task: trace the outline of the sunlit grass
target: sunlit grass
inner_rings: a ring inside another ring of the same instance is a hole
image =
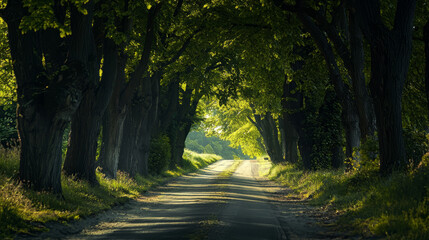
[[[202,154],[193,152],[187,149],[185,149],[183,156],[184,161],[183,163],[183,167],[178,169],[179,173],[181,170],[184,173],[197,170],[198,169],[205,167],[214,162],[221,159],[223,157],[213,154]]]
[[[429,239],[429,166],[423,166],[409,173],[395,173],[388,177],[380,177],[376,170],[348,173],[346,174],[342,171],[327,171],[305,172],[290,164],[273,166],[267,173],[270,178],[290,187],[294,195],[303,198],[308,198],[310,203],[319,206],[326,206],[343,214],[338,222],[344,226],[352,227],[365,237],[374,235],[386,237],[393,239]]]
[[[108,179],[101,172],[97,171],[97,179],[101,185],[93,186],[86,182],[78,180],[72,177],[62,176],[62,186],[64,199],[60,198],[56,195],[44,192],[37,192],[23,188],[15,179],[19,165],[19,151],[16,149],[6,151],[3,148],[0,153],[0,239],[12,238],[17,233],[28,233],[46,230],[43,224],[50,221],[65,222],[72,220],[77,220],[83,217],[95,214],[104,210],[110,209],[111,207],[137,197],[142,193],[153,187],[162,183],[173,177],[179,176],[206,166],[221,158],[215,155],[204,155],[186,151],[184,155],[184,163],[182,167],[167,171],[157,176],[149,176],[145,177],[139,176],[132,178],[123,172],[117,172],[117,179]]]
[[[233,164],[230,166],[225,170],[221,172],[218,176],[218,178],[222,179],[226,179],[233,175],[233,174],[237,169],[242,162],[242,160],[234,160]]]

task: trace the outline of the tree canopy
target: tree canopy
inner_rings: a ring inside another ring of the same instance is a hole
[[[205,153],[227,147],[220,142],[205,144],[186,139],[192,128],[199,124],[210,135],[229,141],[234,148],[240,147],[245,155],[253,156],[268,154],[273,162],[293,161],[308,170],[345,167],[350,170],[361,148],[376,139],[379,151],[370,160],[376,162],[381,174],[387,175],[394,171],[402,171],[421,157],[411,149],[424,148],[424,135],[428,125],[429,73],[429,34],[428,7],[426,3],[406,0],[390,1],[368,0],[364,1],[244,0],[213,0],[209,1],[157,0],[146,1],[124,0],[109,1],[97,0],[50,1],[40,0],[9,0],[0,2],[0,103],[3,107],[1,126],[2,141],[13,137],[9,133],[16,131],[10,119],[16,118],[21,154],[19,178],[29,187],[61,193],[60,177],[62,169],[63,135],[71,129],[63,171],[97,185],[95,170],[98,165],[107,176],[114,178],[118,169],[132,174],[148,175],[157,164],[147,162],[155,149],[169,148],[168,167],[180,166],[185,145],[191,145]],[[17,116],[10,111],[17,107]]]

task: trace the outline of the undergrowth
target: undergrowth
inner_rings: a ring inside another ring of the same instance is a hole
[[[339,225],[354,229],[364,237],[379,236],[391,239],[429,239],[429,164],[422,164],[417,168],[406,173],[394,173],[388,177],[380,177],[376,169],[346,173],[342,171],[325,171],[305,172],[290,163],[283,165],[274,165],[266,173],[270,179],[275,180],[291,188],[295,196],[309,199],[309,203],[319,206],[323,206],[340,213]]]
[[[125,172],[118,172],[116,179],[108,179],[101,172],[97,171],[97,179],[101,185],[97,186],[92,186],[86,182],[77,180],[72,177],[62,176],[62,184],[64,200],[55,195],[44,192],[37,192],[23,188],[16,180],[19,164],[19,149],[6,150],[0,149],[0,239],[11,239],[18,233],[26,233],[31,234],[37,231],[48,231],[43,224],[50,221],[65,222],[79,219],[86,216],[92,215],[139,196],[150,188],[163,182],[171,178],[185,174],[206,166],[221,158],[219,156],[211,154],[199,154],[186,150],[184,156],[184,165],[173,170],[165,171],[159,175],[143,177],[144,176],[129,177]]]

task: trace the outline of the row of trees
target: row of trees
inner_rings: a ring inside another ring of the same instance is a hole
[[[136,175],[147,175],[151,139],[168,139],[171,156],[170,167],[180,165],[186,138],[193,124],[204,115],[217,116],[205,124],[223,138],[230,140],[233,146],[242,146],[244,153],[253,156],[268,152],[273,162],[301,162],[306,169],[342,166],[344,145],[346,158],[352,158],[353,149],[370,138],[377,138],[380,151],[380,172],[386,175],[407,165],[403,136],[403,125],[414,130],[425,130],[427,126],[429,83],[425,90],[420,87],[424,81],[423,49],[429,45],[426,3],[419,3],[416,19],[416,0],[380,1],[369,0],[361,1],[262,0],[219,0],[213,1],[153,0],[79,1],[9,0],[0,4],[2,48],[11,54],[2,54],[2,72],[13,72],[16,83],[17,120],[21,151],[19,179],[31,188],[61,193],[62,141],[65,129],[71,127],[63,169],[65,173],[96,184],[95,167],[99,164],[106,176],[114,178],[118,169]],[[100,155],[97,161],[97,142],[101,142]],[[412,52],[413,36],[419,42]],[[416,63],[409,75],[410,60]],[[11,82],[14,77],[6,74],[4,78]],[[218,107],[206,103],[220,102]],[[206,105],[198,105],[204,97]]]
[[[242,57],[230,73],[240,75],[236,90],[235,108],[214,107],[214,119],[208,126],[213,128],[223,123],[222,137],[238,144],[243,140],[236,135],[258,131],[260,135],[248,134],[248,138],[254,136],[253,144],[248,145],[249,151],[257,151],[258,142],[263,142],[265,150],[274,162],[288,161],[301,163],[305,169],[336,168],[341,167],[345,159],[352,160],[361,143],[366,143],[368,139],[377,139],[379,156],[373,155],[372,159],[379,159],[380,172],[385,175],[405,169],[412,159],[416,165],[426,149],[424,135],[427,128],[428,101],[427,68],[424,63],[429,61],[426,54],[428,22],[426,18],[428,4],[420,2],[416,8],[416,1],[294,1],[273,0],[263,2],[264,9],[270,9],[270,14],[261,9],[261,14],[267,14],[255,27],[259,29],[258,36],[263,42],[256,53]],[[273,38],[263,38],[265,32],[272,34]],[[225,122],[231,120],[233,116],[243,116],[234,119],[234,124]],[[259,9],[256,3],[251,9]],[[410,61],[412,68],[409,74]]]
[[[170,166],[180,165],[186,137],[193,123],[198,120],[196,116],[199,99],[210,91],[216,83],[213,71],[221,66],[221,60],[209,55],[210,47],[205,39],[209,38],[203,4],[181,1],[81,1],[30,1],[10,0],[1,9],[2,26],[7,25],[7,41],[2,41],[2,46],[10,50],[10,57],[16,82],[17,119],[21,150],[19,178],[27,187],[61,193],[61,171],[96,184],[95,169],[98,164],[106,176],[114,178],[118,169],[132,174],[148,174],[148,161],[151,138],[167,134],[171,155]],[[64,164],[62,157],[62,142],[64,131],[69,125],[71,129]],[[97,143],[101,137],[100,155],[96,163]]]

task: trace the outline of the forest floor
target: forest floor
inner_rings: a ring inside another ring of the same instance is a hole
[[[44,239],[360,239],[359,236],[343,232],[335,225],[336,215],[319,208],[311,206],[304,200],[289,197],[289,189],[281,186],[260,176],[260,167],[265,167],[255,160],[244,160],[240,162],[232,160],[221,160],[198,172],[180,177],[166,185],[158,187],[139,198],[100,214],[65,225],[57,223],[51,224],[50,231],[31,238]],[[22,235],[17,239],[27,239],[31,237]]]

